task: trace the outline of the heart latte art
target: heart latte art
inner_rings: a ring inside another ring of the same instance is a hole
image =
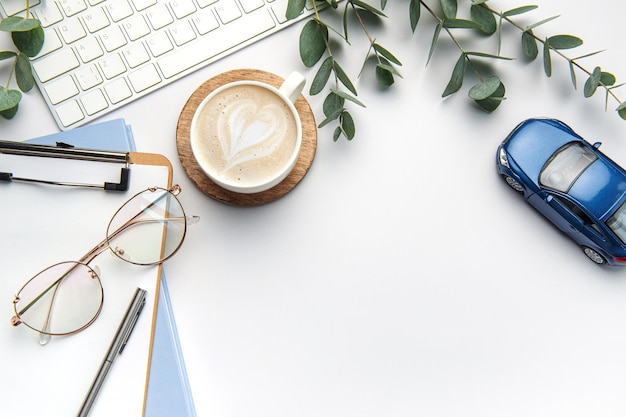
[[[224,182],[246,186],[253,186],[275,178],[290,162],[296,146],[298,130],[292,110],[281,98],[272,91],[258,85],[234,85],[219,92],[206,103],[197,119],[194,135],[201,140],[196,141],[195,155],[202,158],[206,166]]]

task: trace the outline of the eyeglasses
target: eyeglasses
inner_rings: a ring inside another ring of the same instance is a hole
[[[117,210],[107,227],[106,238],[93,248],[78,261],[60,262],[43,270],[27,281],[14,298],[13,303],[15,314],[11,319],[12,326],[24,325],[40,333],[40,343],[45,345],[51,336],[69,335],[82,331],[94,322],[102,309],[104,294],[97,267],[92,268],[89,263],[109,248],[120,259],[136,265],[151,265],[160,264],[174,255],[180,247],[185,237],[187,225],[199,221],[197,216],[186,216],[177,196],[182,189],[176,184],[169,190],[156,187],[145,190],[132,197]]]

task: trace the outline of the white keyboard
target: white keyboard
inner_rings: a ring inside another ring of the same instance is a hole
[[[79,126],[120,107],[285,27],[312,14],[312,8],[308,7],[298,19],[287,21],[285,15],[288,0],[31,0],[30,13],[40,20],[45,32],[45,41],[41,52],[32,61],[36,81],[59,127],[64,130]],[[0,0],[3,16],[23,15],[26,0]]]

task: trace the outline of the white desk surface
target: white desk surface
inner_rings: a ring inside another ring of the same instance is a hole
[[[201,222],[191,227],[183,249],[165,267],[198,417],[232,417],[531,416],[625,416],[626,404],[626,269],[601,269],[586,259],[579,249],[511,191],[495,173],[495,147],[517,123],[528,117],[547,116],[562,119],[590,141],[602,140],[604,152],[626,165],[626,124],[611,110],[605,113],[603,92],[586,100],[582,98],[583,74],[579,74],[579,90],[572,90],[567,63],[554,57],[554,76],[546,79],[541,62],[497,62],[507,89],[507,101],[491,116],[478,110],[467,100],[468,79],[462,92],[443,101],[440,97],[458,55],[444,39],[427,68],[426,63],[434,22],[423,12],[417,35],[411,35],[405,2],[389,1],[387,31],[374,35],[403,61],[402,76],[390,91],[378,91],[370,71],[358,80],[359,97],[369,108],[350,107],[358,128],[356,140],[332,142],[332,127],[320,128],[316,158],[305,180],[283,199],[257,208],[228,207],[202,194],[186,176],[177,157],[175,134],[178,113],[193,90],[209,77],[233,68],[254,67],[284,75],[298,69],[312,79],[314,72],[301,65],[298,54],[299,25],[264,40],[100,120],[123,117],[132,126],[138,150],[165,154],[174,164],[174,180],[183,186],[181,199],[188,213],[201,216]],[[606,0],[590,3],[561,0],[541,1],[529,22],[560,14],[560,18],[536,30],[542,36],[569,32],[586,40],[575,56],[601,49],[608,51],[583,61],[590,70],[597,64],[626,82],[622,29],[626,13],[626,3]],[[12,122],[0,121],[3,138],[22,140],[58,131],[36,90],[26,96],[19,114]],[[362,35],[353,30],[352,47],[339,57],[346,70],[356,78],[367,47]],[[323,96],[308,97],[319,123]],[[497,0],[492,5],[505,10],[524,4],[508,0]],[[519,56],[517,45],[505,44],[504,54]],[[617,91],[626,100],[626,89]]]

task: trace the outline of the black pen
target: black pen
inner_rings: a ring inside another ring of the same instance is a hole
[[[146,295],[147,291],[138,287],[118,329],[106,355],[102,362],[98,371],[78,413],[78,417],[83,417],[87,416],[113,363],[118,355],[122,352],[133,330],[146,301]]]

